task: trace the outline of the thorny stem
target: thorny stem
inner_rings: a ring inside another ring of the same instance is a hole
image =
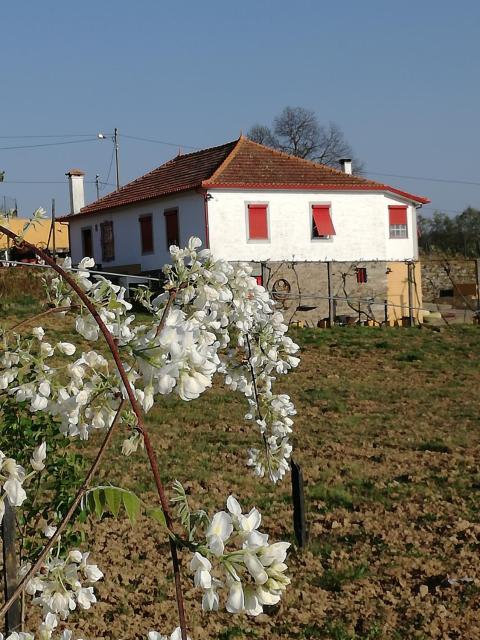
[[[117,343],[103,321],[94,305],[73,277],[60,266],[42,250],[28,242],[19,238],[16,234],[0,225],[0,231],[22,245],[31,249],[61,276],[77,294],[96,322],[105,338],[118,370],[131,406],[137,418],[137,429],[142,434],[147,454],[162,508],[169,530],[173,532],[173,525],[170,513],[168,500],[160,476],[157,460],[143,418],[143,414],[127,376],[125,369],[121,360]],[[187,640],[186,624],[180,573],[180,566],[175,542],[170,539],[170,548],[173,568],[176,597],[181,633],[181,640]],[[165,324],[167,314],[165,309],[157,329],[157,335],[161,332]],[[169,297],[170,307],[173,303],[174,294]]]
[[[0,610],[0,617],[4,615],[10,608],[21,593],[23,593],[29,580],[36,574],[41,567],[44,560],[59,538],[74,514],[91,481],[97,470],[114,433],[124,407],[126,403],[126,399],[122,399],[113,421],[104,439],[95,459],[75,497],[69,509],[55,532],[46,545],[35,563],[18,584],[14,592],[11,596],[4,604]]]

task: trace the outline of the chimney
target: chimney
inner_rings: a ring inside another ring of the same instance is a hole
[[[70,215],[78,213],[85,205],[84,190],[84,172],[78,169],[72,169],[65,174],[68,178],[69,182],[70,198]]]
[[[343,158],[339,160],[340,164],[344,173],[347,174],[351,175],[352,173],[352,160],[349,158]]]

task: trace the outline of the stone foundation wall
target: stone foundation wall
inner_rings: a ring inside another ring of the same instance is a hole
[[[279,302],[287,321],[303,321],[309,326],[316,326],[318,322],[329,317],[328,292],[328,268],[326,262],[269,262],[262,265],[255,264],[256,274],[263,276],[263,283]],[[336,301],[335,316],[348,316],[356,320],[360,314],[362,320],[367,319],[365,313],[381,321],[384,317],[383,301],[387,296],[387,263],[382,261],[375,262],[331,262],[331,292],[334,297],[349,297],[350,303],[343,300]],[[357,269],[366,268],[367,283],[357,283]],[[369,303],[367,299],[375,299],[376,304]]]

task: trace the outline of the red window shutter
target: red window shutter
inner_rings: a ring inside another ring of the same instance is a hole
[[[361,284],[366,283],[367,283],[367,269],[364,267],[358,267],[356,270],[356,275],[357,283]]]
[[[165,212],[167,245],[167,248],[173,245],[179,246],[178,214],[178,210],[171,210]]]
[[[139,219],[140,225],[141,237],[142,253],[150,253],[154,251],[153,238],[153,229],[152,216],[144,216]]]
[[[249,239],[268,239],[267,207],[267,205],[248,205],[249,229]]]
[[[313,205],[312,208],[313,219],[319,236],[331,236],[336,234],[332,221],[330,211],[330,205]]]
[[[389,225],[407,225],[407,206],[389,206]]]

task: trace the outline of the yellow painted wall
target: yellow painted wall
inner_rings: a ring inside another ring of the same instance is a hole
[[[387,275],[387,297],[390,304],[400,305],[395,307],[389,307],[389,320],[392,324],[401,322],[401,317],[409,315],[408,298],[408,268],[406,262],[391,262],[387,265],[390,271]],[[421,269],[420,263],[416,262],[414,270],[413,301],[413,306],[417,308],[422,307],[422,292]],[[414,314],[415,319],[419,322],[423,321],[422,312],[415,309]]]
[[[41,248],[47,248],[51,224],[50,220],[46,219],[36,223],[28,229],[25,236],[25,240]],[[56,246],[57,250],[67,251],[69,248],[68,224],[63,224],[57,221],[55,224],[55,232]],[[14,232],[18,234],[22,233],[23,227],[29,221],[24,218],[12,218],[2,224]],[[0,232],[0,250],[5,250],[7,247],[7,238],[4,234]],[[52,239],[50,238],[49,248],[52,249]],[[13,243],[10,241],[9,246]]]

